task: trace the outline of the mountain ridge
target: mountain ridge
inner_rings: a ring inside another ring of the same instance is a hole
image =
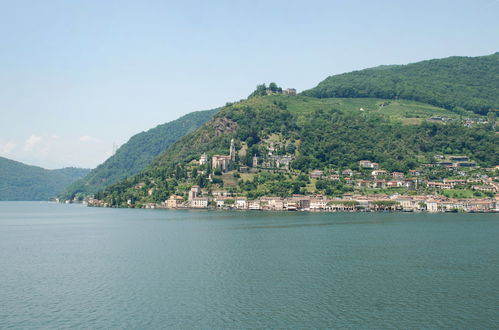
[[[41,167],[30,165],[3,157],[0,157],[0,200],[20,201],[23,200],[48,200],[54,197],[71,183],[90,172],[90,169],[85,169],[70,167],[53,170],[48,170]]]
[[[419,101],[459,112],[463,109],[471,110],[479,114],[485,115],[489,111],[499,109],[499,52],[489,55],[474,57],[456,56],[440,59],[433,59],[402,65],[386,65],[329,76],[315,87],[302,92],[303,95],[322,98],[337,97],[374,97],[392,99],[405,99]]]
[[[71,200],[74,198],[81,199],[86,195],[90,195],[128,176],[134,175],[145,167],[158,155],[166,149],[179,138],[194,130],[207,121],[220,109],[218,108],[210,110],[195,111],[182,116],[175,120],[159,125],[146,131],[135,134],[123,145],[116,152],[116,153],[94,169],[83,178],[75,182],[58,195],[63,199],[67,199]]]

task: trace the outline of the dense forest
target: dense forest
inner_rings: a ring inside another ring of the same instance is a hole
[[[353,116],[335,111],[317,111],[300,129],[298,134],[301,141],[300,156],[294,161],[294,168],[305,170],[316,168],[323,168],[329,165],[342,168],[355,166],[362,159],[367,159],[380,163],[386,170],[406,172],[423,163],[432,161],[432,156],[436,154],[459,154],[470,155],[475,161],[484,166],[493,166],[498,162],[499,148],[499,140],[492,130],[485,127],[465,128],[462,123],[456,122],[445,125],[425,122],[419,125],[402,125],[379,118],[369,118],[358,116]]]
[[[60,196],[65,199],[72,199],[76,195],[85,195],[92,194],[105,187],[129,176],[135,175],[151,163],[153,159],[165,150],[173,143],[186,134],[196,129],[209,120],[219,109],[193,112],[179,118],[179,119],[160,125],[145,132],[142,132],[131,137],[129,141],[120,147],[115,154],[89,173],[88,175],[69,186]]]
[[[6,158],[0,157],[0,200],[21,201],[49,200],[57,195],[63,189],[76,180],[89,173],[90,169],[70,168],[66,168],[55,170],[48,170],[35,166],[31,166],[15,161]]]
[[[304,95],[322,98],[341,97],[353,98],[366,97],[371,97],[391,99],[405,99],[419,101],[459,112],[465,109],[484,115],[491,110],[499,110],[499,52],[488,56],[474,57],[453,57],[423,61],[406,65],[397,65],[383,66],[331,76],[324,80],[316,87],[301,93]]]

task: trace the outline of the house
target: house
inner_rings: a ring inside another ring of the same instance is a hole
[[[426,210],[427,212],[434,213],[439,211],[438,201],[434,199],[429,199],[425,201],[426,206]]]
[[[247,209],[247,198],[245,197],[236,197],[235,200],[235,204],[234,204],[236,209]]]
[[[248,202],[248,209],[251,210],[261,210],[260,201],[258,200],[251,200],[249,201]]]
[[[382,175],[387,175],[387,171],[383,170],[376,170],[372,171],[371,175],[375,177]]]
[[[232,195],[233,194],[225,190],[213,190],[211,193],[213,197],[231,197]]]
[[[391,188],[403,187],[404,186],[404,182],[399,180],[400,181],[393,180],[391,181],[387,181],[386,183],[386,187]]]
[[[285,95],[294,96],[298,93],[297,92],[295,88],[286,88],[288,89],[284,90],[284,93]]]
[[[440,210],[445,211],[463,210],[465,209],[465,205],[463,200],[455,199],[448,199],[440,201],[439,206]]]
[[[323,210],[326,208],[327,200],[322,199],[318,199],[314,198],[315,199],[311,199],[310,204],[310,210],[313,211]]]
[[[453,189],[456,185],[463,185],[467,182],[465,180],[457,179],[448,179],[444,178],[443,181],[445,183],[447,183],[451,185]]]
[[[418,182],[418,179],[416,178],[406,178],[403,182],[403,186],[408,188],[412,188],[416,186]]]
[[[284,203],[284,208],[289,211],[295,211],[299,209],[298,203],[297,202],[292,200],[293,199],[286,199]]]
[[[193,208],[207,208],[208,206],[209,201],[208,198],[204,197],[196,197],[191,200],[190,201],[190,206]]]
[[[330,180],[336,181],[340,181],[340,175],[336,174],[333,174],[326,177]]]
[[[372,162],[368,160],[362,160],[360,161],[359,162],[359,167],[363,168],[367,168],[378,169],[380,164]]]
[[[356,186],[360,188],[366,188],[370,186],[371,182],[372,181],[366,180],[356,180]]]
[[[201,190],[199,186],[198,185],[193,185],[189,191],[188,196],[189,201],[197,197],[201,194]]]
[[[288,170],[290,169],[290,165],[293,159],[294,159],[292,156],[288,155],[268,155],[263,158],[261,165],[262,168],[274,169],[283,169]],[[257,167],[258,165],[258,158],[255,159],[256,155],[253,159],[253,167]]]
[[[492,185],[475,185],[477,186],[473,186],[472,189],[475,190],[487,192],[499,192],[497,188],[498,187],[496,187]]]
[[[183,199],[181,196],[175,195],[171,195],[168,200],[165,201],[166,207],[169,208],[177,208],[181,206],[183,201]]]
[[[453,187],[453,185],[449,183],[437,182],[427,182],[427,186],[428,188],[441,189],[452,189]]]
[[[310,172],[309,175],[310,178],[318,178],[316,179],[322,178],[323,174],[323,171],[319,170],[314,170]]]
[[[384,180],[375,180],[371,182],[371,187],[374,188],[382,188],[380,189],[386,188],[386,181]]]
[[[262,209],[273,210],[283,210],[284,208],[284,201],[282,198],[278,197],[264,197],[260,199],[260,204]]]
[[[358,203],[358,202],[351,200],[341,200],[337,199],[339,200],[328,200],[325,207],[325,210],[329,211],[338,212],[355,211]]]
[[[219,208],[224,208],[231,207],[235,204],[234,199],[235,198],[229,197],[217,197],[215,200],[216,207]]]
[[[496,201],[492,199],[485,199],[487,200],[481,199],[471,199],[467,200],[466,201],[465,210],[469,212],[470,211],[476,212],[485,211],[490,211],[496,209],[497,205]]]
[[[403,179],[404,177],[404,173],[400,172],[392,172],[391,175],[394,179]]]
[[[311,198],[310,196],[301,195],[297,194],[295,194],[290,198],[287,199],[290,201],[295,202],[298,209],[308,209],[310,208]]]
[[[205,154],[207,153],[203,153],[200,158],[199,163],[201,165],[207,164],[208,160],[208,156]]]
[[[354,172],[350,169],[347,169],[341,172],[343,176],[344,175],[345,177],[345,175],[348,176],[353,176]]]
[[[419,206],[415,200],[411,197],[403,196],[404,197],[399,197],[395,200],[401,205],[403,211],[410,211],[410,212],[414,211],[419,210]]]

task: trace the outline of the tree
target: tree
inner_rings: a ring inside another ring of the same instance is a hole
[[[489,111],[487,114],[487,121],[490,128],[495,129],[496,123],[496,112],[494,111]]]

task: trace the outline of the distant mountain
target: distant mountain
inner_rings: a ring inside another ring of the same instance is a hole
[[[476,57],[453,57],[429,60],[405,65],[395,65],[383,66],[331,76],[319,83],[317,87],[304,91],[302,95],[324,98],[338,97],[347,98],[372,97],[390,99],[403,99],[419,101],[459,112],[465,109],[484,115],[491,110],[499,110],[499,52],[491,55]]]
[[[64,191],[59,197],[71,200],[76,194],[85,195],[92,194],[105,187],[129,176],[135,175],[147,166],[152,160],[180,138],[199,127],[212,118],[219,109],[192,112],[176,120],[160,125],[145,132],[142,132],[131,137],[129,141],[120,147],[115,154],[89,173],[87,176],[75,182]]]
[[[71,168],[66,168],[54,170],[47,170],[40,167],[27,165],[23,163],[0,157],[0,200],[21,201],[48,200],[55,196],[73,182],[89,173],[91,169]]]

